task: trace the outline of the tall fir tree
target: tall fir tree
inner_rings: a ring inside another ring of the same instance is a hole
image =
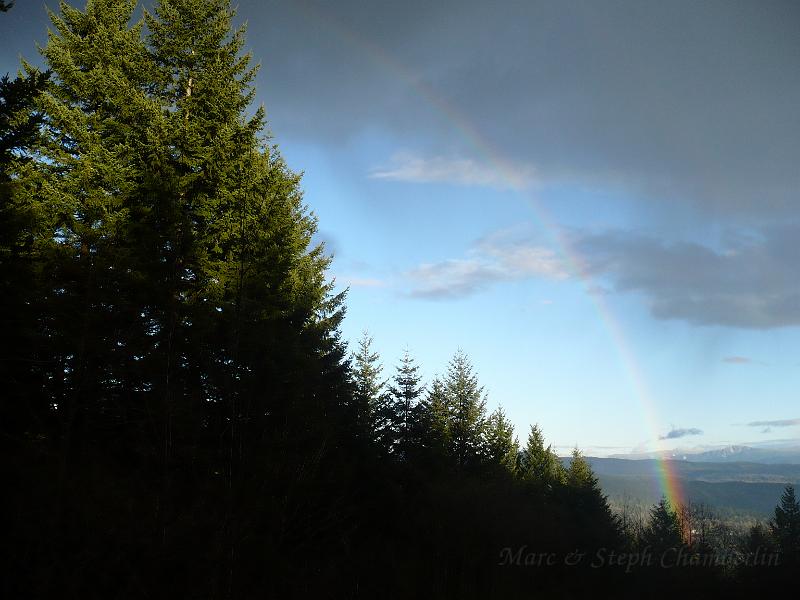
[[[684,547],[681,524],[677,513],[668,500],[663,498],[651,508],[648,523],[643,533],[642,543],[647,546],[655,553],[661,555],[668,551],[673,551]]]
[[[575,521],[583,531],[592,537],[594,543],[601,544],[605,541],[620,539],[622,535],[622,525],[620,519],[613,514],[607,499],[591,466],[577,447],[572,452],[569,467],[563,472],[564,494],[567,502],[571,504],[576,516]]]
[[[243,30],[231,32],[232,11],[224,0],[163,0],[145,18],[150,36],[145,44],[143,22],[131,24],[136,0],[89,0],[82,11],[62,3],[43,55],[52,77],[28,114],[42,116],[28,161],[13,160],[14,201],[3,205],[4,214],[25,227],[2,240],[3,286],[10,272],[5,255],[29,266],[36,285],[26,283],[28,312],[19,316],[24,376],[17,376],[11,400],[22,406],[11,437],[46,443],[61,464],[55,515],[69,502],[73,512],[92,511],[91,496],[124,480],[136,481],[146,495],[128,504],[142,528],[130,533],[148,548],[171,548],[176,537],[217,536],[215,563],[230,579],[245,516],[260,521],[264,540],[293,539],[293,551],[343,515],[344,493],[330,497],[334,478],[343,476],[342,435],[352,430],[343,409],[350,394],[345,355],[338,328],[343,315],[343,296],[334,294],[325,274],[330,261],[321,245],[313,246],[316,220],[303,203],[299,176],[289,170],[275,147],[262,138],[263,109],[248,116],[254,72],[242,51]],[[104,478],[101,463],[113,460],[137,467]]]
[[[463,352],[458,351],[451,360],[444,383],[444,389],[451,412],[449,427],[450,443],[450,453],[458,467],[479,463],[482,452],[482,445],[486,421],[486,401],[483,389],[478,383],[478,379],[468,358]]]
[[[435,377],[431,383],[426,394],[420,404],[421,448],[430,462],[441,465],[445,461],[449,451],[451,440],[452,407],[449,400],[444,383],[439,377]]]
[[[239,524],[246,508],[236,498],[245,495],[252,503],[256,489],[277,490],[268,497],[284,531],[293,531],[285,557],[295,552],[329,520],[340,518],[343,497],[334,502],[319,491],[335,484],[342,433],[349,430],[342,420],[349,392],[346,361],[338,330],[343,314],[343,295],[334,294],[325,274],[330,262],[321,245],[312,245],[317,220],[304,204],[298,176],[289,170],[277,149],[260,136],[264,126],[264,109],[247,114],[254,93],[249,55],[242,53],[244,29],[232,30],[233,13],[228,0],[160,0],[153,13],[145,15],[156,73],[150,93],[161,104],[163,119],[143,136],[151,145],[143,187],[144,207],[140,223],[144,251],[156,249],[148,263],[156,267],[147,280],[157,282],[152,299],[156,346],[153,354],[154,392],[163,410],[165,463],[170,462],[175,439],[183,440],[183,448],[174,447],[177,461],[194,460],[196,437],[221,440],[214,465],[225,473],[228,489],[225,500],[226,543],[231,554],[244,533]],[[285,496],[277,491],[310,488],[315,490],[302,496]],[[298,502],[304,503],[311,518],[300,517]]]
[[[492,412],[487,420],[485,431],[485,449],[487,457],[490,463],[499,465],[512,473],[516,473],[516,465],[519,448],[518,442],[514,437],[513,425],[506,417],[502,407],[498,408]]]
[[[774,515],[769,524],[770,530],[782,555],[783,564],[793,565],[800,562],[800,505],[796,497],[794,485],[787,485],[782,495],[779,504],[775,507]]]
[[[361,425],[371,439],[387,452],[390,452],[392,439],[391,422],[387,409],[386,381],[382,379],[382,367],[379,354],[372,349],[373,338],[364,331],[352,356],[354,388],[354,400]]]
[[[422,417],[420,400],[424,392],[424,387],[421,383],[420,369],[407,349],[401,358],[392,382],[388,388],[388,399],[387,406],[393,438],[393,450],[399,458],[406,459],[420,447],[422,441],[421,436]]]
[[[574,488],[580,489],[595,488],[598,486],[598,481],[591,468],[588,462],[577,447],[572,451],[570,464],[566,471],[565,478],[566,484]]]
[[[536,423],[532,426],[525,446],[519,454],[518,467],[518,472],[522,479],[530,481],[549,489],[555,485],[563,482],[565,477],[564,468],[550,446],[545,447],[543,432]]]
[[[35,110],[41,117],[40,134],[26,161],[16,163],[13,214],[25,220],[26,254],[32,266],[36,294],[24,316],[29,337],[26,375],[35,382],[26,402],[37,423],[63,442],[62,455],[66,464],[73,444],[73,432],[78,428],[91,431],[94,438],[116,439],[116,428],[128,418],[121,404],[131,386],[126,383],[128,348],[119,333],[132,331],[128,289],[132,270],[126,260],[131,241],[128,231],[131,208],[136,202],[135,183],[137,164],[134,147],[138,123],[147,115],[157,114],[144,92],[149,60],[141,35],[141,23],[129,26],[136,2],[92,1],[83,12],[62,2],[61,14],[49,13],[54,26],[42,54],[53,75],[35,99]],[[38,78],[36,70],[26,65],[30,79]]]

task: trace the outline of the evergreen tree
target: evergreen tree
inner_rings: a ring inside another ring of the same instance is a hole
[[[142,248],[156,249],[145,261],[157,268],[148,278],[160,282],[152,302],[160,309],[153,313],[160,340],[155,362],[162,365],[158,386],[170,411],[193,413],[173,404],[171,399],[208,399],[208,415],[196,415],[225,433],[241,459],[246,427],[254,440],[271,430],[293,445],[335,426],[333,417],[346,401],[344,350],[337,330],[343,316],[343,295],[334,295],[324,275],[330,262],[322,246],[311,247],[317,219],[303,205],[300,178],[289,170],[275,146],[266,146],[260,136],[265,124],[263,107],[248,116],[256,70],[249,66],[250,55],[242,54],[244,28],[231,32],[232,11],[228,0],[162,0],[152,14],[145,14],[156,72],[151,88],[165,115],[156,128],[151,125],[143,135],[150,147],[143,184],[145,209],[138,224]]]
[[[499,407],[488,417],[485,432],[485,444],[487,457],[490,462],[501,466],[513,474],[516,469],[517,456],[519,452],[519,445],[514,436],[513,426],[504,414],[503,407]]]
[[[793,564],[800,559],[800,505],[796,497],[794,486],[787,485],[781,497],[780,503],[776,506],[773,519],[769,522],[770,530],[782,555],[784,564]]]
[[[243,53],[244,29],[230,30],[234,15],[228,0],[162,0],[145,16],[156,74],[150,91],[162,108],[163,119],[144,133],[150,145],[142,187],[144,209],[138,223],[146,263],[154,267],[146,280],[158,283],[151,291],[156,344],[152,357],[154,394],[162,407],[165,436],[165,465],[170,462],[175,439],[184,441],[177,460],[192,460],[196,434],[221,441],[215,459],[227,482],[224,505],[226,564],[244,534],[242,516],[247,514],[237,496],[255,503],[261,489],[276,490],[262,500],[281,521],[280,529],[267,529],[292,541],[281,555],[286,560],[343,513],[344,496],[330,497],[340,483],[342,436],[351,430],[343,418],[348,398],[347,367],[338,330],[343,314],[343,295],[334,295],[324,273],[331,262],[321,246],[312,246],[317,221],[303,203],[299,176],[289,170],[276,148],[260,137],[264,124],[264,109],[247,114],[254,92],[251,85],[256,73]],[[285,496],[280,490],[307,489],[306,494]]]
[[[598,488],[598,481],[591,468],[591,467],[577,447],[572,450],[572,459],[569,466],[566,471],[566,484],[577,489],[594,489]]]
[[[427,393],[420,406],[421,448],[432,462],[443,462],[448,453],[451,440],[451,431],[452,409],[447,395],[445,385],[438,376],[431,383]]]
[[[359,339],[357,349],[352,357],[354,386],[354,400],[362,427],[369,432],[370,437],[381,445],[386,451],[390,450],[392,437],[391,420],[386,408],[387,402],[385,387],[386,382],[381,378],[382,368],[379,354],[371,349],[373,340],[365,330]]]
[[[682,548],[684,545],[680,522],[677,514],[666,498],[662,497],[658,504],[654,505],[651,509],[649,522],[644,532],[643,541],[644,545],[650,547],[654,553],[662,554],[668,550]]]
[[[563,492],[576,514],[576,522],[586,534],[592,538],[593,543],[602,545],[610,540],[620,539],[622,535],[622,526],[620,520],[614,516],[608,502],[607,497],[603,494],[599,481],[588,462],[577,447],[573,449],[569,466],[562,475],[565,484]]]
[[[405,458],[421,444],[420,430],[421,426],[421,411],[420,400],[424,392],[424,387],[421,383],[418,367],[406,349],[395,372],[392,384],[387,388],[389,392],[387,406],[393,438],[393,449],[401,458]]]
[[[452,411],[449,427],[451,454],[457,466],[462,467],[478,462],[481,456],[483,435],[486,423],[486,401],[482,387],[478,383],[477,375],[473,371],[473,367],[464,353],[460,351],[455,354],[450,363],[444,385],[445,394]]]
[[[545,447],[543,434],[538,425],[532,425],[525,447],[519,454],[518,463],[518,472],[523,479],[534,482],[549,489],[564,480],[564,468],[550,446]]]
[[[343,295],[334,295],[324,273],[330,262],[322,246],[311,245],[317,221],[303,203],[299,177],[288,169],[276,148],[262,139],[263,109],[248,116],[254,72],[242,50],[243,32],[229,30],[233,14],[224,0],[164,0],[146,17],[149,45],[144,42],[142,22],[131,25],[135,0],[90,0],[82,11],[63,3],[43,55],[53,76],[34,100],[33,150],[13,157],[14,202],[3,201],[2,214],[21,227],[2,238],[2,290],[24,289],[17,333],[2,344],[2,359],[14,352],[20,359],[10,365],[17,374],[9,378],[2,414],[3,440],[41,440],[60,464],[54,515],[93,510],[92,496],[130,479],[146,493],[126,505],[143,525],[129,545],[143,556],[151,549],[173,547],[175,537],[216,536],[214,564],[230,575],[246,521],[261,528],[264,541],[289,538],[299,545],[342,518],[344,496],[332,482],[345,483],[342,436],[353,432],[344,409],[350,394],[348,368],[338,328],[343,315]],[[90,475],[115,459],[138,470],[108,468],[107,477]],[[6,420],[9,404],[21,407]],[[59,524],[52,539],[68,532]],[[15,153],[19,142],[5,144]],[[31,274],[27,282],[16,271]]]
[[[137,124],[153,107],[143,92],[149,56],[141,39],[141,24],[129,26],[135,3],[95,0],[83,12],[62,3],[62,14],[49,13],[55,27],[42,53],[53,77],[45,84],[37,72],[27,65],[29,85],[40,88],[27,129],[37,131],[34,146],[15,162],[13,203],[4,207],[10,221],[24,224],[15,232],[16,246],[9,261],[27,261],[32,278],[26,283],[34,293],[23,312],[20,370],[28,387],[26,402],[31,421],[43,436],[61,438],[63,462],[67,464],[75,429],[91,430],[93,438],[118,435],[111,430],[125,420],[125,411],[119,410],[121,400],[134,386],[125,381],[129,346],[119,338],[120,331],[132,331],[127,289],[132,273],[124,258],[131,241],[128,231],[131,207],[135,202],[136,160],[133,141],[138,137]]]

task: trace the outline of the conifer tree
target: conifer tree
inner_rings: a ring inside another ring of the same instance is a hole
[[[445,385],[438,376],[431,382],[427,394],[421,403],[420,411],[421,423],[421,447],[431,460],[438,462],[443,461],[447,455],[450,447],[451,432],[452,409],[447,395]]]
[[[566,473],[566,484],[574,488],[581,489],[589,489],[598,487],[598,481],[591,468],[591,467],[577,447],[572,450],[572,459]]]
[[[525,446],[519,454],[518,472],[523,479],[534,482],[547,488],[552,488],[555,484],[560,483],[564,480],[564,468],[550,446],[544,447],[544,437],[538,425],[532,425],[531,429]]]
[[[39,424],[51,429],[47,434],[63,438],[63,457],[68,456],[71,434],[79,423],[99,437],[111,433],[104,428],[125,419],[118,406],[133,385],[126,385],[125,372],[130,347],[118,337],[121,331],[131,332],[131,314],[126,287],[132,270],[125,260],[130,240],[128,226],[131,208],[135,203],[136,158],[134,144],[143,115],[157,114],[143,92],[149,59],[141,35],[141,23],[130,26],[135,1],[94,0],[82,12],[62,2],[61,14],[49,13],[55,29],[41,52],[53,76],[45,85],[37,71],[26,64],[29,83],[42,89],[35,98],[33,127],[37,130],[34,149],[15,163],[14,201],[7,209],[25,225],[16,235],[24,237],[25,253],[36,280],[28,282],[35,294],[23,316],[27,337],[24,373],[32,388],[26,403]]]
[[[666,498],[662,497],[658,504],[654,505],[651,509],[649,521],[643,536],[643,542],[645,546],[649,546],[656,553],[660,554],[673,549],[682,548],[684,544],[680,522],[677,514]]]
[[[136,0],[90,0],[83,11],[62,3],[60,14],[50,13],[55,27],[42,54],[53,76],[35,100],[35,113],[43,115],[29,162],[14,160],[15,202],[2,210],[26,226],[19,235],[38,286],[25,285],[30,314],[21,315],[20,329],[30,340],[21,345],[26,373],[13,386],[29,417],[17,430],[54,444],[65,483],[72,446],[94,457],[112,456],[142,466],[142,485],[156,497],[138,508],[144,521],[156,515],[159,547],[170,545],[169,523],[179,520],[187,531],[199,522],[226,522],[219,544],[223,556],[233,556],[245,505],[234,498],[257,501],[286,528],[313,529],[336,518],[337,505],[323,492],[302,496],[314,518],[297,521],[297,500],[282,493],[320,477],[335,478],[344,432],[350,433],[342,409],[350,394],[344,350],[338,329],[343,313],[343,295],[334,295],[325,273],[330,261],[322,247],[311,244],[317,221],[303,203],[299,177],[288,169],[276,148],[262,138],[263,110],[248,115],[254,72],[242,51],[242,31],[232,32],[227,0],[163,0],[146,19],[150,44],[144,43],[142,22],[130,25]],[[196,493],[180,495],[177,485],[189,486]],[[3,262],[3,281],[11,271]]]
[[[794,486],[787,485],[781,497],[780,503],[776,506],[773,519],[769,522],[770,530],[783,556],[783,564],[793,564],[800,559],[800,505],[796,497]]]
[[[380,445],[384,450],[389,451],[391,446],[391,421],[386,409],[387,402],[385,387],[386,382],[381,378],[382,368],[379,354],[372,350],[373,338],[365,331],[359,340],[357,348],[352,357],[353,367],[354,393],[354,400],[358,410],[359,419],[364,429],[369,432],[370,437]]]
[[[501,466],[513,474],[516,470],[517,456],[519,452],[519,445],[514,436],[513,424],[506,418],[503,408],[499,407],[488,417],[485,432],[485,444],[487,457],[490,462]]]
[[[288,169],[276,147],[265,145],[263,107],[248,115],[256,69],[249,66],[250,55],[241,53],[245,29],[231,30],[232,12],[229,0],[161,0],[152,14],[145,14],[156,71],[152,93],[164,109],[164,122],[146,132],[151,146],[144,185],[147,205],[140,231],[148,241],[143,247],[157,248],[159,292],[160,362],[165,365],[161,386],[166,397],[173,394],[210,399],[211,422],[228,433],[232,444],[245,423],[260,437],[266,429],[280,428],[280,435],[298,445],[317,428],[333,428],[333,417],[346,401],[344,352],[337,328],[343,316],[343,295],[334,295],[324,275],[330,262],[322,246],[311,245],[317,221],[303,203],[299,177]]]
[[[578,515],[578,520],[582,523],[585,530],[591,530],[597,537],[597,541],[614,539],[622,533],[622,525],[619,519],[613,515],[606,496],[603,493],[598,480],[589,463],[577,447],[572,452],[570,464],[563,474],[563,481],[566,485],[565,491]]]
[[[458,351],[450,362],[444,385],[444,390],[451,408],[450,431],[450,439],[451,453],[457,466],[463,467],[478,461],[481,455],[482,443],[486,421],[485,395],[471,364],[463,352]]]
[[[424,392],[424,387],[421,383],[420,369],[406,349],[403,355],[394,375],[393,382],[388,389],[389,394],[387,405],[393,436],[393,448],[401,458],[405,458],[421,444],[420,430],[421,426],[421,411],[420,400]]]

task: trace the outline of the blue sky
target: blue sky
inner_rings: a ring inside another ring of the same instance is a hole
[[[427,379],[445,370],[450,357],[460,347],[472,358],[493,407],[501,402],[523,439],[529,424],[540,423],[548,440],[561,449],[577,444],[593,454],[800,438],[800,243],[800,69],[800,12],[793,2],[616,2],[603,5],[580,2],[471,2],[337,3],[241,0],[237,20],[249,22],[248,46],[262,67],[257,84],[275,139],[293,169],[304,171],[305,198],[320,220],[320,237],[335,255],[332,271],[340,287],[350,286],[343,335],[353,341],[368,329],[390,372],[405,347],[420,361]],[[3,20],[11,25],[0,41],[2,69],[16,71],[18,55],[36,58],[34,40],[44,42],[47,23],[42,3],[21,1]]]

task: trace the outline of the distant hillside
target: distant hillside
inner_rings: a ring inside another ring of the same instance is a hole
[[[725,447],[702,451],[694,449],[676,449],[668,453],[658,452],[652,452],[633,454],[617,454],[610,457],[628,460],[638,460],[663,457],[669,459],[693,462],[750,462],[766,464],[791,464],[800,465],[800,446],[758,447],[732,445]]]
[[[764,518],[772,513],[786,484],[800,484],[800,464],[763,464],[747,462],[692,462],[681,460],[671,460],[667,462],[669,471],[677,477],[686,496],[692,502],[708,504],[721,512]],[[609,499],[616,503],[626,500],[635,504],[652,504],[658,501],[663,492],[661,462],[653,459],[639,460],[588,457],[589,461]]]

